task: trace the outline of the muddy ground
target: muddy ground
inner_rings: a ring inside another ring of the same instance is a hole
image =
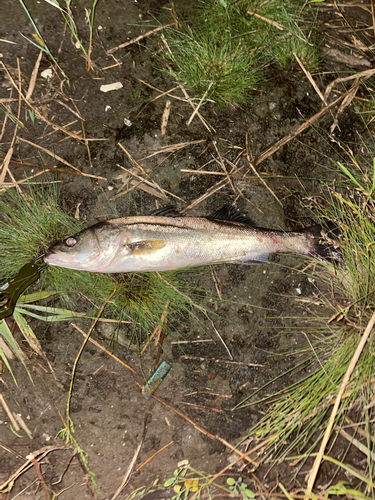
[[[67,78],[57,71],[51,80],[43,80],[39,73],[53,66],[47,56],[43,54],[33,98],[46,119],[78,134],[84,129],[89,145],[37,119],[33,125],[23,108],[19,118],[26,125],[17,135],[51,151],[92,178],[60,172],[54,175],[60,182],[63,208],[75,212],[79,204],[79,218],[92,222],[119,215],[135,215],[159,206],[174,204],[181,208],[189,206],[223,178],[181,171],[199,169],[222,172],[220,165],[211,161],[216,154],[213,140],[222,156],[244,168],[249,178],[236,179],[234,190],[229,182],[188,211],[189,215],[208,215],[232,200],[260,226],[286,230],[300,229],[315,222],[303,200],[319,190],[319,179],[333,175],[325,169],[324,155],[335,158],[336,145],[326,138],[333,117],[328,113],[317,124],[278,150],[256,168],[259,172],[275,175],[266,179],[269,190],[254,176],[243,153],[248,136],[249,151],[254,161],[268,148],[320,110],[322,102],[302,72],[270,68],[270,82],[247,106],[222,110],[209,103],[200,110],[214,131],[209,132],[197,117],[187,126],[192,110],[188,103],[160,94],[175,87],[173,81],[156,69],[162,65],[151,50],[157,48],[155,35],[108,55],[108,50],[153,29],[158,23],[170,22],[170,3],[162,0],[99,0],[95,18],[93,58],[95,71],[87,71],[85,61],[72,43],[59,11],[44,2],[27,2],[32,15]],[[92,343],[86,346],[78,365],[71,405],[77,443],[84,450],[101,498],[111,498],[120,484],[142,438],[145,418],[150,415],[145,439],[129,481],[120,498],[160,476],[160,483],[172,476],[177,464],[186,459],[196,469],[213,475],[228,465],[235,455],[224,440],[234,446],[260,420],[267,407],[260,405],[232,411],[233,407],[258,388],[289,370],[297,358],[281,354],[307,344],[300,325],[308,325],[312,309],[298,299],[313,299],[319,288],[297,271],[307,264],[301,257],[283,256],[271,259],[287,267],[222,265],[214,267],[224,302],[219,299],[210,270],[204,270],[195,281],[213,294],[212,309],[217,313],[214,322],[233,358],[234,364],[207,319],[199,317],[205,328],[200,329],[189,318],[175,327],[175,340],[186,340],[182,350],[168,337],[164,341],[162,358],[172,365],[172,370],[155,395],[163,401],[145,399],[136,383],[142,380]],[[0,408],[0,484],[6,481],[24,462],[27,454],[56,445],[43,461],[42,470],[46,485],[63,499],[90,498],[91,494],[77,456],[70,461],[72,453],[56,435],[63,426],[72,366],[84,338],[69,322],[52,325],[32,323],[54,372],[54,376],[43,359],[33,356],[25,343],[33,383],[17,360],[11,363],[19,386],[5,370],[0,377],[1,392],[13,412],[21,414],[32,434],[12,432],[6,413]],[[22,89],[27,88],[39,51],[19,34],[32,37],[33,29],[19,1],[1,0],[1,60],[18,83],[17,60],[22,74]],[[271,468],[263,464],[253,475],[248,468],[239,473],[262,498],[280,481],[288,488],[306,487],[305,476],[312,464],[308,462],[293,480],[292,467],[285,462]],[[120,145],[131,154],[163,189],[174,195],[155,195],[138,188],[111,201],[124,182],[116,177],[134,167]],[[11,493],[3,493],[3,498],[46,498],[33,467],[17,479]],[[73,170],[21,139],[15,143],[14,160]],[[350,107],[343,113],[335,137],[353,144],[363,126]],[[339,74],[351,74],[353,69],[337,62],[322,61],[323,74],[315,79],[322,90]],[[117,344],[113,354],[139,372],[139,357],[135,347]],[[91,8],[90,2],[75,1],[72,10],[86,46],[89,32],[84,22],[84,8]],[[17,94],[3,68],[0,73],[0,98],[13,98],[12,111],[17,113]],[[298,374],[288,373],[262,392],[262,396],[287,386],[308,373],[306,369]],[[17,180],[41,172],[35,167],[11,164],[11,172]],[[15,128],[8,121],[0,147],[1,156],[5,158]],[[371,25],[371,16],[366,10],[349,10],[354,23]],[[167,98],[171,101],[171,112],[165,136],[161,135],[161,121]],[[143,355],[143,367],[147,376],[152,372],[157,351]],[[108,326],[95,329],[93,338],[108,348]],[[144,158],[164,146],[192,142],[181,149]],[[317,485],[326,485],[331,478],[332,470],[323,464]],[[345,460],[360,470],[363,457],[351,452]],[[100,92],[100,85],[121,82],[123,88],[106,93]],[[322,50],[328,45],[323,22],[319,43]],[[141,469],[140,465],[164,446],[169,445]],[[324,22],[335,21],[336,13],[326,12]],[[76,322],[86,332],[91,322]],[[165,405],[184,413],[190,422]],[[207,359],[181,359],[181,355],[198,357]],[[51,180],[45,173],[34,180]],[[172,94],[184,97],[178,89]]]

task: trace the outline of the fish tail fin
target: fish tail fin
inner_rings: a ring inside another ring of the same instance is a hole
[[[312,239],[311,248],[308,253],[308,255],[321,261],[333,263],[343,263],[343,256],[339,249],[340,242],[343,237],[339,228],[331,222],[327,222],[324,226],[320,224],[317,225],[304,230],[304,233]]]

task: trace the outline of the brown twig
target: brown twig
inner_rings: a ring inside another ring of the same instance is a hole
[[[0,486],[0,492],[5,490],[9,485],[13,484],[16,479],[25,472],[32,467],[32,459],[38,459],[38,461],[42,460],[46,455],[53,451],[58,450],[75,450],[75,447],[71,445],[52,445],[50,446],[46,446],[28,455],[26,458],[27,461]]]
[[[208,437],[214,440],[216,438],[213,434],[206,430],[198,424],[196,423],[191,419],[175,408],[171,406],[163,400],[152,394],[152,398],[154,399],[167,408],[175,413],[195,427],[198,431],[202,433]]]
[[[172,444],[175,443],[172,441],[165,445],[157,451],[150,457],[147,459],[137,467],[137,471],[138,471],[142,468],[148,463],[152,460],[160,453]]]
[[[82,172],[76,167],[71,164],[53,152],[26,139],[18,137],[20,138],[17,139],[37,148],[43,151],[47,154],[53,158],[70,167],[74,170],[78,172],[83,176],[85,176],[97,179],[108,180],[105,178],[100,176],[96,176],[91,174],[87,174]]]
[[[152,35],[157,32],[164,29],[175,25],[175,23],[169,23],[171,24],[164,25],[154,29],[129,41],[112,48],[107,51],[107,54],[111,54],[122,48],[124,48],[139,41],[140,40],[151,35]]]
[[[186,147],[192,145],[203,143],[207,141],[206,139],[200,139],[202,140],[197,140],[175,144],[170,145],[161,147],[162,148],[157,148],[157,150],[151,154],[147,156],[142,158],[142,160],[144,160],[150,158],[155,155],[163,153],[172,152],[174,152],[178,150]]]
[[[49,490],[46,484],[39,465],[38,461],[33,457],[30,458],[30,459],[36,471],[37,476],[43,487],[47,500],[50,500],[50,497]]]
[[[215,341],[212,339],[200,339],[198,340],[194,340],[190,341],[186,340],[182,341],[171,341],[172,346],[173,345],[184,344],[198,343],[213,342]]]
[[[158,367],[161,355],[161,354],[163,351],[163,344],[165,336],[165,329],[162,329],[161,335],[157,341],[159,345],[157,354],[155,360],[154,367],[154,371]]]
[[[215,193],[225,187],[227,183],[227,179],[220,181],[215,184],[210,188],[202,195],[198,198],[196,199],[189,205],[180,211],[182,212],[183,214],[190,210]]]
[[[298,63],[310,82],[313,87],[321,100],[323,101],[324,105],[328,106],[327,105],[326,99],[325,99],[318,86],[314,80],[311,74],[305,67],[295,52],[293,54]]]
[[[17,458],[25,460],[27,459],[21,454],[17,452],[4,443],[0,441],[0,447],[1,447],[5,450],[12,454]]]
[[[284,29],[284,27],[280,24],[275,21],[272,20],[258,14],[248,9],[247,14],[254,16],[258,19],[262,20],[267,23],[275,27],[281,31],[285,30]]]
[[[30,167],[35,168],[52,171],[56,171],[68,174],[83,176],[84,175],[82,172],[78,171],[71,171],[69,170],[56,167],[55,166],[51,167],[40,165],[28,162],[13,160],[15,159],[11,159],[10,162],[23,166],[27,166]],[[0,157],[0,161],[2,161],[6,159],[4,157]]]
[[[29,428],[28,428],[21,415],[15,413],[14,415],[21,428],[22,428],[31,440],[33,439],[32,433],[31,432]]]
[[[135,117],[136,119],[147,107],[147,106],[156,100],[166,95],[168,95],[179,87],[180,86],[177,86],[172,89],[164,92],[163,92],[151,100],[146,103],[141,109]],[[176,98],[178,97],[174,96],[172,97]],[[142,81],[141,79],[140,81]]]
[[[214,476],[211,480],[210,478],[210,483],[212,483],[216,480],[224,473],[231,468],[237,463],[242,460],[243,460],[243,457],[239,456],[235,461],[231,463]],[[245,453],[245,456],[248,456],[254,453],[260,448],[261,448],[268,443],[267,442],[271,441],[271,437],[267,440],[262,442],[255,447]]]
[[[212,358],[193,356],[183,355],[178,358],[181,359],[202,361],[206,361],[218,363],[232,364],[245,366],[258,367],[265,367],[262,364],[248,363],[233,361],[224,360]]]
[[[2,405],[12,425],[15,430],[16,431],[20,431],[20,428],[16,420],[8,406],[2,394],[0,392],[0,402]]]
[[[265,181],[258,173],[251,161],[250,156],[248,144],[248,136],[246,133],[246,157],[248,161],[249,165],[255,174],[258,178],[277,201],[281,206],[283,206],[281,202],[278,198],[277,196],[268,185]]]
[[[151,341],[156,335],[159,340],[161,332],[166,322],[169,303],[169,301],[168,300],[161,316],[160,321],[156,327],[153,332],[149,337],[146,343],[141,352],[141,355],[145,354],[144,353]]]
[[[103,351],[104,352],[110,356],[116,361],[120,363],[122,365],[127,369],[131,371],[134,375],[137,375],[137,372],[130,366],[124,362],[114,355],[109,351],[93,339],[89,338],[88,340]],[[86,337],[86,335],[78,326],[73,323],[71,323],[71,327],[72,326],[77,330],[85,337]]]
[[[28,90],[26,94],[26,100],[30,99],[33,93],[35,86],[36,81],[38,74],[40,64],[43,53],[42,49],[39,54],[36,62],[32,72],[29,85]]]
[[[138,188],[148,192],[156,197],[166,200],[168,199],[166,195],[163,192],[162,188],[158,185],[155,183],[143,178],[134,172],[120,165],[116,165],[118,166],[128,174],[128,175],[136,177],[136,178],[142,182],[138,183],[136,180],[135,182]],[[117,193],[116,197],[120,195],[125,194],[123,193]],[[125,176],[116,176],[119,178],[123,178]],[[158,190],[155,189],[151,186],[154,186],[158,188]],[[144,184],[146,184],[150,186],[150,187],[145,186]]]
[[[219,158],[219,163],[222,169],[226,175],[228,181],[231,186],[234,193],[235,194],[237,194],[237,192],[230,176],[229,175],[227,170],[226,169],[224,162],[220,153],[217,147],[216,142],[217,141],[213,141],[213,144],[217,154]]]
[[[224,410],[215,408],[213,407],[206,407],[204,406],[191,403],[187,402],[181,401],[177,404],[182,405],[192,407],[192,408],[205,411],[211,411],[219,413],[224,413]]]
[[[5,131],[8,118],[8,113],[5,113],[4,115],[4,119],[0,135],[0,142],[2,141]],[[10,98],[2,99],[0,99],[0,103],[16,101],[16,99],[11,97],[13,94],[13,86],[10,90]],[[4,107],[5,109],[5,106]]]

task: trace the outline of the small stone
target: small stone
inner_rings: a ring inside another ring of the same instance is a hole
[[[53,70],[50,68],[47,69],[41,72],[40,76],[45,79],[47,80],[51,78],[53,74]]]
[[[107,92],[120,89],[123,88],[123,84],[120,82],[116,82],[114,83],[101,85],[100,90],[101,91],[106,93]]]

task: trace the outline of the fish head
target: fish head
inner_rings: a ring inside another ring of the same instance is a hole
[[[120,229],[116,226],[112,226],[105,223],[100,223],[54,244],[49,248],[47,253],[44,257],[44,261],[49,265],[67,268],[71,269],[95,272],[105,272],[105,267],[113,260],[122,244],[122,237]]]

